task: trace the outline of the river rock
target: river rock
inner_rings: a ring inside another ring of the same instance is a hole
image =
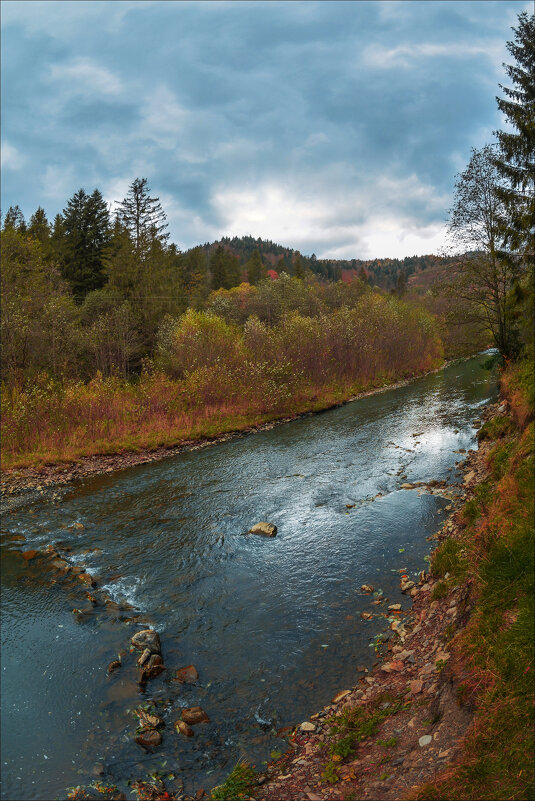
[[[316,726],[312,723],[308,721],[305,721],[300,724],[300,730],[304,732],[312,732],[316,731]]]
[[[407,578],[403,577],[401,580],[400,584],[401,592],[405,593],[415,587],[415,586],[414,582],[407,577]]]
[[[406,483],[402,483],[400,486],[401,489],[411,489],[415,488],[415,485],[413,483],[405,482]]]
[[[38,551],[33,549],[30,549],[23,552],[22,553],[22,557],[25,561],[29,561],[33,559],[38,555]]]
[[[194,735],[193,729],[183,720],[180,720],[175,722],[175,730],[179,733],[187,737],[193,737]]]
[[[162,673],[165,669],[162,657],[158,654],[152,654],[143,667],[142,681],[156,677]]]
[[[368,620],[373,618],[373,614],[369,612],[365,611],[362,611],[360,617],[364,620]]]
[[[144,731],[140,732],[135,738],[135,742],[142,746],[144,749],[154,748],[160,745],[162,741],[162,736],[159,732],[154,729]]]
[[[97,586],[97,583],[93,577],[88,572],[83,572],[78,575],[78,579],[83,583],[93,588]]]
[[[401,609],[401,604],[393,604],[388,606],[388,610],[391,611],[400,611]]]
[[[145,648],[137,661],[137,665],[139,666],[143,666],[150,658],[151,654],[151,652],[149,648]]]
[[[272,537],[276,536],[277,532],[277,527],[273,524],[265,522],[259,522],[252,527],[249,531],[250,534],[254,534],[263,536],[268,537]]]
[[[157,728],[164,725],[164,720],[157,715],[153,714],[141,709],[136,710],[136,714],[139,718],[140,722],[140,726],[145,730],[149,730]]]
[[[184,722],[189,725],[195,725],[204,722],[209,722],[209,718],[205,711],[199,706],[193,706],[195,707],[187,708],[183,709],[181,715]]]
[[[351,691],[349,690],[344,690],[339,692],[335,695],[331,701],[332,704],[336,704],[348,695],[349,695]]]
[[[362,586],[361,584],[361,591],[365,593],[372,593],[373,591],[373,586],[367,584],[363,584]]]
[[[173,678],[173,680],[186,684],[195,684],[198,680],[199,676],[197,671],[194,665],[188,665],[190,666],[183,667],[177,670]]]
[[[151,629],[147,629],[138,632],[132,637],[131,642],[138,649],[143,650],[148,649],[153,654],[161,654],[161,648],[160,639],[158,633]]]
[[[70,568],[69,564],[66,560],[59,558],[55,558],[50,563],[53,567],[59,570],[67,572]]]
[[[114,660],[108,664],[107,673],[110,674],[121,667],[121,661],[119,660]]]

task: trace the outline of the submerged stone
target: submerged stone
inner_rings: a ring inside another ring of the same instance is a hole
[[[182,716],[182,720],[189,725],[195,725],[204,722],[209,722],[209,718],[205,711],[199,706],[188,708],[183,709],[181,714]]]
[[[138,734],[135,738],[135,742],[142,746],[142,747],[146,749],[150,748],[154,748],[160,745],[162,741],[162,736],[159,732],[154,729],[149,729],[151,730],[144,731]]]
[[[178,669],[172,679],[181,683],[190,684],[195,684],[198,680],[199,676],[197,671],[194,665],[191,665]]]

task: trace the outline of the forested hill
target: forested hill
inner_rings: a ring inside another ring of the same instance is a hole
[[[307,256],[299,254],[304,269],[308,269],[320,278],[331,280],[349,280],[355,275],[366,278],[369,283],[388,290],[396,288],[399,274],[403,271],[406,279],[415,276],[411,283],[433,284],[432,276],[437,272],[441,272],[455,259],[433,255],[412,256],[401,259],[379,258],[365,260],[356,258],[348,260],[326,258],[321,260],[314,254]],[[240,237],[224,237],[212,243],[205,243],[202,247],[207,254],[214,252],[220,245],[238,257],[241,265],[245,265],[254,252],[258,251],[266,268],[280,272],[285,271],[292,275],[298,251],[270,240],[265,240],[248,235]],[[418,274],[429,270],[429,275],[421,281]]]

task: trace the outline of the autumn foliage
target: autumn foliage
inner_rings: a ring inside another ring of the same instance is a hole
[[[30,383],[3,387],[2,410],[4,425],[2,457],[5,467],[129,449],[150,448],[217,434],[267,420],[332,405],[368,388],[418,374],[439,365],[443,354],[432,316],[395,298],[367,292],[351,307],[345,306],[330,311],[322,308],[317,316],[307,316],[295,310],[275,315],[278,321],[271,325],[251,314],[242,326],[212,312],[189,309],[177,318],[166,317],[161,326],[154,358],[147,362],[136,381],[99,373],[89,381],[52,378],[43,373]],[[241,288],[241,298],[254,294],[249,286]]]

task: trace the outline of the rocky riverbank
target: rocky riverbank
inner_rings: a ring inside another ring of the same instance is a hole
[[[462,749],[462,740],[474,715],[469,705],[459,703],[452,657],[448,645],[454,635],[465,626],[470,616],[472,602],[469,582],[451,587],[439,578],[422,572],[414,583],[405,574],[400,577],[400,589],[413,597],[413,607],[406,616],[385,598],[373,593],[373,586],[363,586],[362,591],[370,596],[370,615],[382,614],[390,626],[376,644],[377,662],[352,688],[342,689],[327,706],[296,727],[289,738],[289,749],[284,756],[270,765],[248,790],[248,797],[257,801],[319,801],[325,799],[399,799],[452,764]],[[474,490],[489,475],[486,463],[490,443],[484,440],[477,451],[469,451],[465,460],[458,465],[464,470],[464,483],[447,488],[420,484],[418,491],[434,491],[451,498],[451,514],[435,537],[440,542],[455,535],[462,524],[460,507],[474,495]],[[506,404],[487,406],[482,417],[486,420],[504,413]]]

